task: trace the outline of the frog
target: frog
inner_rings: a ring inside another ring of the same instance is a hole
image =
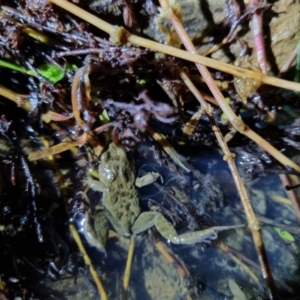
[[[137,235],[155,226],[157,230],[165,239],[174,244],[193,244],[204,241],[216,239],[218,231],[244,226],[245,225],[223,226],[217,226],[202,230],[180,234],[178,234],[172,223],[165,218],[160,212],[154,211],[146,211],[142,212],[139,204],[139,200],[136,182],[143,182],[143,184],[149,184],[155,181],[160,175],[157,173],[152,173],[151,179],[143,180],[144,176],[140,178],[136,178],[135,173],[135,164],[133,158],[126,153],[122,148],[111,142],[106,150],[101,156],[101,160],[98,168],[99,180],[89,178],[88,183],[90,188],[103,193],[102,200],[105,215],[117,233],[126,236]],[[106,231],[107,227],[101,225],[99,229],[95,227],[96,235],[100,238],[107,237],[107,234],[101,232],[102,228]],[[97,244],[105,246],[106,239]],[[149,173],[145,175],[149,177]]]

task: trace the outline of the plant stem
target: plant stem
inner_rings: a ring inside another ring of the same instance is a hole
[[[120,30],[120,27],[114,26],[89,13],[75,5],[65,0],[50,0],[50,2],[66,10],[96,27],[115,37],[116,31],[123,32],[123,36],[120,36],[119,41],[124,40],[127,42],[146,48],[173,56],[199,64],[201,64],[230,74],[236,77],[245,77],[253,79],[265,84],[300,92],[300,84],[293,82],[273,77],[267,76],[259,72],[248,70],[218,61],[213,59],[190,53],[186,51],[162,44],[131,34],[124,29]]]
[[[6,98],[15,103],[20,107],[27,111],[30,111],[31,107],[30,100],[29,102],[30,95],[22,94],[15,93],[15,92],[1,85],[0,86],[0,95]]]
[[[71,233],[79,249],[79,250],[83,256],[84,261],[86,265],[89,269],[91,275],[97,287],[101,300],[107,300],[108,298],[101,281],[96,271],[96,270],[92,264],[91,260],[86,251],[84,247],[80,237],[74,225],[70,224],[69,227]]]
[[[267,74],[267,63],[265,49],[262,24],[263,23],[262,18],[262,12],[258,11],[257,11],[253,14],[252,21],[252,27],[254,38],[254,43],[257,56],[257,60],[261,69],[263,73],[263,74]],[[260,0],[250,0],[250,5],[254,7],[259,5]]]
[[[220,130],[216,125],[212,116],[212,112],[209,108],[209,106],[204,99],[201,94],[193,84],[186,74],[182,71],[180,75],[183,80],[188,87],[200,103],[202,107],[207,113],[211,120],[213,131],[224,154],[224,160],[226,160],[230,169],[233,179],[241,200],[244,210],[248,224],[249,228],[251,232],[258,256],[261,268],[262,274],[266,281],[269,290],[269,294],[271,299],[275,299],[275,284],[274,284],[271,272],[263,242],[262,236],[260,230],[260,226],[259,222],[256,217],[243,182],[242,178],[241,178],[234,161],[234,154],[231,153],[228,147],[227,143],[224,142],[224,138]]]

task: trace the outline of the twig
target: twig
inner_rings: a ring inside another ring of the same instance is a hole
[[[292,206],[292,203],[290,199],[277,194],[278,193],[268,193],[268,194],[271,199],[272,200],[282,204]]]
[[[63,142],[53,146],[46,149],[31,152],[27,158],[31,161],[38,160],[42,158],[45,158],[49,156],[53,155],[69,150],[74,147],[76,147],[82,145],[86,142],[87,138],[87,134],[85,132],[83,135],[79,137],[76,141],[67,142]]]
[[[0,95],[6,98],[15,103],[16,103],[16,105],[22,108],[27,111],[30,111],[31,107],[30,100],[29,102],[30,95],[23,94],[19,94],[1,85],[0,86]]]
[[[132,235],[130,241],[130,242],[127,259],[125,271],[123,281],[123,292],[126,293],[128,289],[129,285],[131,269],[133,257],[135,245],[135,242],[134,235]]]
[[[186,171],[188,174],[190,171],[190,169],[186,167],[182,161],[181,161],[179,156],[172,146],[168,141],[165,136],[154,129],[153,127],[149,126],[148,125],[147,130],[148,132],[155,141],[159,143],[164,150],[169,156],[173,161],[176,164]]]
[[[243,268],[246,273],[260,286],[260,282],[258,278],[255,274],[243,261],[247,262],[249,265],[254,266],[258,269],[260,268],[258,264],[255,263],[240,253],[236,251],[233,252],[231,248],[225,244],[221,242],[218,242],[216,245],[223,251],[229,255],[230,255],[231,259],[234,261]]]
[[[299,222],[300,222],[300,209],[299,200],[297,195],[294,189],[290,189],[292,190],[286,190],[286,193],[288,197],[291,201],[293,205],[294,209],[294,211],[297,217]],[[291,184],[290,180],[288,176],[289,175],[281,174],[279,176],[281,180],[284,187],[286,186],[290,186]]]
[[[293,82],[265,75],[259,72],[248,70],[205,57],[172,47],[155,42],[132,34],[121,27],[114,26],[102,20],[71,3],[64,0],[48,0],[52,3],[66,10],[89,23],[111,35],[112,39],[118,42],[122,41],[131,43],[146,48],[173,56],[199,64],[200,64],[231,74],[236,77],[245,77],[257,80],[262,83],[271,85],[295,91],[300,91],[300,84]]]
[[[269,225],[280,228],[287,231],[291,233],[298,234],[300,234],[300,227],[295,226],[291,226],[280,223],[273,220],[265,217],[265,216],[258,215],[257,217],[259,221],[267,225]]]
[[[92,264],[91,260],[86,251],[83,245],[79,235],[77,231],[74,226],[75,225],[70,224],[69,227],[73,237],[79,249],[79,250],[83,256],[85,263],[89,268],[90,272],[91,275],[97,287],[101,300],[107,300],[108,298],[100,279],[97,273]]]
[[[66,51],[55,53],[55,57],[60,58],[60,57],[71,56],[85,55],[90,54],[100,54],[104,51],[102,49],[96,48],[87,48],[89,49],[84,49],[74,50]]]
[[[50,123],[51,121],[55,121],[59,122],[68,120],[72,118],[73,118],[73,114],[71,114],[68,116],[63,115],[52,111],[50,110],[49,109],[46,113],[42,114],[42,121],[46,123]]]
[[[188,270],[180,259],[171,252],[171,249],[167,248],[164,243],[158,240],[154,243],[158,251],[164,256],[167,261],[173,265],[182,281],[183,281],[183,286],[184,293],[187,293],[186,298],[188,300],[192,300],[191,296],[188,293],[188,288],[187,288],[185,283],[186,281],[190,281],[191,277],[191,276]]]
[[[261,69],[264,74],[267,74],[267,63],[265,49],[263,33],[262,23],[262,12],[257,10],[256,10],[253,15],[252,20],[252,27],[254,38],[254,43],[256,51],[257,56],[257,60]],[[258,6],[259,6],[259,4],[260,0],[250,0],[250,5],[254,8]]]
[[[251,260],[235,249],[230,246],[227,245],[220,242],[217,244],[227,253],[232,257],[232,258],[236,256],[240,261],[246,263],[259,271],[260,271],[260,266]],[[286,284],[283,280],[276,275],[274,275],[275,280],[283,287],[289,292],[292,293],[294,292],[292,288]],[[238,264],[239,262],[234,259]]]

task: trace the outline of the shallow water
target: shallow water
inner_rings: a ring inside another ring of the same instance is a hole
[[[248,272],[249,263],[239,263],[229,254],[221,250],[217,243],[213,241],[210,245],[205,244],[187,245],[173,245],[165,241],[155,229],[137,236],[135,240],[135,248],[127,299],[233,299],[233,294],[229,287],[229,280],[234,280],[242,290],[247,299],[262,299],[266,296],[259,267],[250,267],[252,274]],[[205,184],[213,184],[214,180],[219,184],[224,196],[220,205],[209,205],[204,202],[204,214],[194,216],[201,229],[216,225],[246,224],[240,201],[234,187],[228,168],[217,151],[212,151],[212,157],[205,155],[201,157],[192,157],[188,160],[195,168],[205,172],[210,171],[210,176],[204,174]],[[279,295],[285,299],[295,299],[299,285],[299,270],[298,255],[299,235],[294,230],[291,234],[294,241],[282,239],[272,226],[266,225],[261,228],[268,257]],[[86,245],[88,251],[106,290],[109,299],[121,299],[125,296],[122,291],[122,285],[129,243],[129,238],[117,236],[112,230],[106,247],[107,257]],[[299,228],[291,205],[275,202],[273,195],[286,197],[285,192],[278,175],[262,175],[253,182],[247,181],[247,187],[255,212],[260,215],[280,223]],[[87,268],[83,267],[78,274],[77,284],[74,286],[74,278],[69,275],[54,283],[49,281],[45,283],[52,291],[51,299],[64,299],[61,295],[68,299],[81,299],[85,297],[92,299],[98,299],[98,295]],[[175,189],[179,186],[176,180],[168,181],[175,174],[168,174],[165,168],[156,164],[154,159],[149,165],[149,148],[143,144],[140,148],[137,170],[142,166],[144,171],[151,171],[155,169],[162,174],[165,180],[164,189],[169,188],[173,189],[176,195],[181,195],[183,203],[193,203],[192,207],[197,210],[197,201],[201,201],[188,185],[181,194]],[[251,261],[253,265],[258,264],[257,256],[250,233],[247,227],[220,232],[218,241],[232,247]],[[147,200],[150,196],[163,206],[170,208],[166,196],[157,188],[152,186],[140,189],[141,206],[147,210]],[[158,241],[164,244],[174,258],[176,263],[172,264],[158,251],[157,246]],[[180,234],[189,230],[186,220],[175,225]],[[55,298],[52,289],[62,291]],[[148,165],[144,165],[147,159]]]

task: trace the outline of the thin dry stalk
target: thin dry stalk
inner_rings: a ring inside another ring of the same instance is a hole
[[[233,178],[241,199],[249,226],[253,239],[256,249],[258,255],[258,259],[261,267],[262,276],[265,280],[268,288],[269,299],[277,299],[275,286],[274,282],[268,261],[261,233],[259,229],[259,222],[256,217],[253,210],[245,188],[234,161],[234,155],[230,151],[226,143],[223,143],[223,139],[218,128],[213,128],[216,134],[216,131],[220,133],[216,135],[219,143],[224,153],[231,172]]]
[[[272,200],[281,204],[292,206],[292,203],[290,199],[282,196],[275,193],[268,193],[269,197],[270,195],[271,200]]]
[[[55,57],[60,58],[60,57],[71,56],[85,55],[90,54],[101,54],[103,50],[98,48],[88,48],[86,49],[74,50],[59,52],[55,54]]]
[[[167,261],[173,265],[176,270],[182,281],[184,286],[183,288],[183,292],[186,293],[186,299],[188,300],[192,300],[191,295],[187,292],[189,292],[188,288],[185,285],[185,281],[189,279],[191,276],[188,270],[182,261],[173,253],[172,252],[170,248],[166,247],[164,243],[158,240],[154,243],[157,249],[164,257]]]
[[[200,93],[185,73],[181,72],[180,74],[182,79],[200,103],[202,107],[210,118],[212,123],[212,127],[216,137],[221,147],[224,154],[224,160],[226,160],[228,164],[234,181],[241,199],[248,224],[249,228],[251,232],[258,256],[261,268],[262,275],[266,282],[269,292],[270,299],[275,299],[275,286],[270,269],[267,258],[260,229],[260,224],[256,217],[252,207],[244,185],[242,180],[236,167],[234,160],[234,154],[231,153],[227,145],[224,141],[224,138],[218,127],[215,124],[214,120],[212,116],[212,111]]]
[[[173,161],[176,164],[186,171],[188,174],[190,171],[191,170],[184,165],[184,164],[181,160],[178,154],[174,149],[165,136],[161,133],[154,129],[156,128],[149,126],[147,126],[147,131],[154,140],[160,144],[160,145]]]
[[[260,270],[260,266],[251,260],[235,249],[229,246],[224,244],[225,243],[218,242],[218,246],[220,246],[222,250],[223,250],[231,256],[232,258],[235,257],[239,260],[245,265],[245,263],[259,271]],[[292,293],[294,292],[292,288],[285,283],[282,279],[275,275],[274,274],[274,279],[283,287],[290,293]],[[238,264],[239,262],[234,259]]]
[[[291,226],[283,224],[279,222],[277,222],[271,219],[267,218],[264,216],[258,215],[257,217],[259,221],[267,225],[271,225],[271,226],[280,228],[280,229],[288,231],[289,233],[293,233],[298,235],[300,234],[300,230],[299,226]]]
[[[96,271],[93,266],[90,258],[87,253],[85,249],[78,233],[75,227],[71,224],[69,227],[73,237],[79,249],[79,250],[83,256],[85,263],[89,268],[90,272],[90,273],[96,285],[100,296],[102,300],[107,300],[108,298],[100,279]]]
[[[294,189],[290,189],[292,190],[286,190],[286,193],[288,197],[291,201],[293,205],[294,209],[294,211],[297,217],[299,222],[300,222],[300,212],[299,199]],[[280,178],[284,187],[287,186],[291,186],[291,182],[288,176],[289,175],[282,174],[281,173]]]
[[[261,11],[257,11],[253,14],[252,21],[252,29],[254,37],[254,43],[257,56],[257,60],[261,69],[264,74],[267,74],[267,61],[266,57],[264,41],[262,23],[263,25],[262,18],[262,13]],[[260,4],[260,0],[250,0],[250,4],[252,7],[256,7]]]
[[[19,94],[1,85],[0,86],[0,95],[15,103],[18,106],[22,108],[27,111],[30,111],[31,107],[29,99],[29,95],[23,94]]]
[[[71,114],[68,116],[63,115],[52,111],[50,110],[49,110],[44,114],[42,114],[42,121],[46,123],[51,123],[49,122],[54,121],[59,122],[68,120],[72,118],[73,118],[73,114]]]
[[[126,293],[128,289],[129,285],[131,270],[132,263],[134,251],[135,246],[135,242],[134,235],[132,235],[130,241],[130,242],[127,259],[124,276],[123,283],[123,292]]]
[[[260,282],[258,278],[255,274],[242,260],[240,255],[237,255],[237,252],[233,253],[227,245],[221,242],[218,242],[217,245],[220,249],[229,255],[230,255],[231,259],[234,261],[243,268],[246,273],[260,286]],[[247,259],[247,263],[249,264],[249,260],[251,262],[250,260],[245,257],[242,257]],[[260,267],[257,264],[258,268]]]
[[[236,77],[244,78],[245,77],[267,84],[278,87],[300,92],[300,84],[293,82],[265,75],[259,72],[248,70],[228,64],[209,58],[195,54],[169,46],[165,45],[131,34],[122,27],[114,26],[102,20],[71,3],[64,0],[48,0],[52,3],[66,10],[89,23],[109,34],[113,42],[128,42],[142,47],[147,48],[179,58],[209,67],[228,73]]]
[[[85,132],[83,135],[79,137],[76,141],[67,142],[63,142],[53,146],[46,149],[31,152],[27,158],[31,161],[38,160],[42,158],[46,158],[53,155],[58,154],[65,151],[70,150],[75,147],[82,145],[86,142],[87,138],[87,134]]]

